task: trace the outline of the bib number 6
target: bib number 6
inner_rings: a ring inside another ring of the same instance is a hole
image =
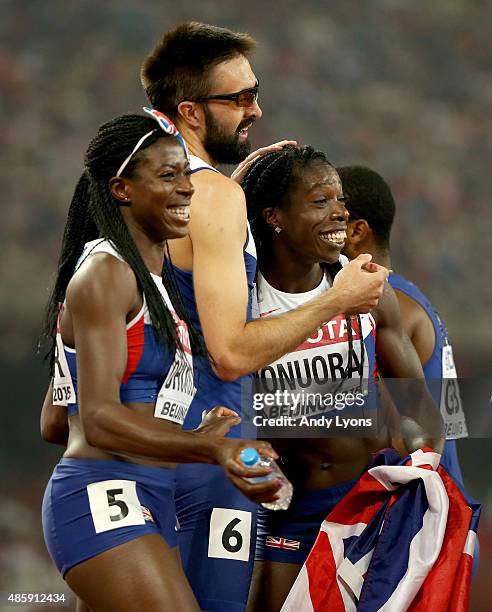
[[[230,559],[245,561],[249,560],[251,532],[251,512],[232,509],[214,508],[211,513],[208,557]]]
[[[241,522],[240,518],[235,518],[227,525],[222,535],[222,545],[224,549],[231,553],[236,553],[242,548],[243,544],[243,538],[240,531],[233,529],[237,524]],[[233,544],[230,542],[236,542]]]

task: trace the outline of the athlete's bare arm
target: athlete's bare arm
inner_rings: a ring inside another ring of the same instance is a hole
[[[64,406],[57,406],[53,405],[53,385],[50,383],[43,405],[40,418],[40,425],[41,435],[44,441],[63,446],[67,445],[69,429],[67,408]]]
[[[53,405],[53,381],[51,380],[42,408],[40,419],[40,427],[41,435],[44,441],[66,447],[67,445],[69,433],[68,412],[66,406]],[[239,424],[241,420],[240,416],[235,412],[223,406],[217,406],[209,411],[204,411],[202,422],[195,431],[203,433],[221,436],[226,435],[232,426]]]
[[[98,255],[91,256],[74,276],[67,290],[65,316],[70,317],[73,327],[73,341],[77,349],[77,388],[80,417],[87,442],[92,446],[111,452],[120,452],[172,461],[171,454],[177,460],[183,460],[190,450],[195,459],[205,459],[204,448],[188,449],[177,442],[182,434],[167,427],[170,423],[160,422],[156,424],[144,414],[137,413],[120,402],[120,388],[127,362],[126,324],[128,315],[139,310],[139,295],[134,274],[126,264],[109,255]]]
[[[385,289],[374,314],[377,322],[376,351],[379,369],[385,377],[399,379],[397,397],[393,397],[400,415],[400,426],[407,452],[412,452],[421,446],[430,446],[437,452],[443,452],[444,438],[436,433],[442,430],[442,418],[426,387],[424,375],[419,357],[410,339],[404,329],[398,301],[394,291],[389,284],[385,282]]]
[[[330,291],[297,309],[277,317],[246,322],[248,292],[243,250],[247,230],[245,198],[241,188],[231,179],[209,171],[203,171],[193,176],[195,191],[192,205],[190,230],[193,252],[193,273],[195,296],[199,315],[207,347],[214,360],[218,375],[225,380],[232,380],[265,366],[302,343],[314,329],[341,312],[368,312],[378,302],[388,270],[371,263],[364,271],[361,266],[369,263],[371,257],[364,255],[348,264],[338,275]]]

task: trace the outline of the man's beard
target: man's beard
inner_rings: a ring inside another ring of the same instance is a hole
[[[245,120],[239,125],[234,134],[226,134],[219,125],[205,104],[204,110],[205,114],[206,135],[203,144],[206,151],[216,163],[223,164],[238,164],[247,157],[251,150],[251,144],[248,139],[243,142],[239,142],[239,131],[251,123],[251,119]]]

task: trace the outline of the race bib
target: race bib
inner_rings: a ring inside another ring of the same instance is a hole
[[[446,439],[456,439],[468,437],[466,422],[461,399],[452,349],[450,345],[446,344],[442,350],[442,380],[440,409],[445,425]]]
[[[188,410],[196,392],[193,375],[193,363],[188,330],[186,323],[178,318],[175,312],[171,310],[175,319],[178,334],[183,350],[177,349],[171,366],[157,397],[154,413],[154,417],[168,420],[182,425],[185,420]]]
[[[208,556],[214,558],[219,558],[243,561],[248,561],[250,553],[251,525],[252,516],[250,512],[233,509],[217,508],[213,508],[210,521],[210,532],[209,539]]]
[[[56,336],[53,387],[53,405],[64,406],[76,403],[76,397],[72,379],[66,357],[61,335],[58,329]]]
[[[330,411],[334,405],[330,400],[344,395],[362,397],[368,394],[368,382],[370,377],[369,358],[364,340],[373,331],[372,316],[361,315],[362,330],[356,320],[352,317],[352,352],[349,356],[349,349],[347,323],[344,316],[339,315],[314,332],[309,338],[293,351],[259,371],[257,377],[259,389],[266,393],[287,391],[285,402],[287,406],[287,394],[292,403],[290,416],[294,418],[302,418],[308,408],[313,413]],[[271,411],[264,407],[265,416],[272,417],[276,415],[277,406],[273,406]]]

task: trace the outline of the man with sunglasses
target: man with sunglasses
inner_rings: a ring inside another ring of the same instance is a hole
[[[169,242],[173,269],[185,304],[196,327],[202,331],[211,359],[195,360],[197,393],[188,413],[185,428],[194,428],[201,420],[202,411],[220,403],[240,413],[248,395],[244,393],[250,374],[298,346],[320,325],[340,312],[366,312],[376,304],[382,292],[387,270],[370,263],[370,256],[363,256],[344,268],[331,290],[313,301],[280,317],[251,321],[251,296],[256,270],[256,250],[247,222],[244,194],[239,184],[219,173],[215,166],[222,163],[235,164],[245,160],[242,171],[257,154],[247,157],[250,149],[247,131],[262,114],[258,101],[258,82],[248,61],[256,42],[248,35],[200,23],[183,23],[167,33],[145,60],[142,70],[142,83],[154,108],[170,116],[185,139],[189,150],[195,191],[192,203],[189,237]],[[177,471],[177,515],[180,526],[178,534],[181,558],[190,583],[203,610],[242,612],[246,603],[253,563],[256,522],[256,506],[239,493],[214,466],[182,465]],[[280,149],[285,141],[257,153]],[[239,427],[234,427],[231,435],[240,435]],[[254,498],[255,485],[251,484],[251,494]]]

